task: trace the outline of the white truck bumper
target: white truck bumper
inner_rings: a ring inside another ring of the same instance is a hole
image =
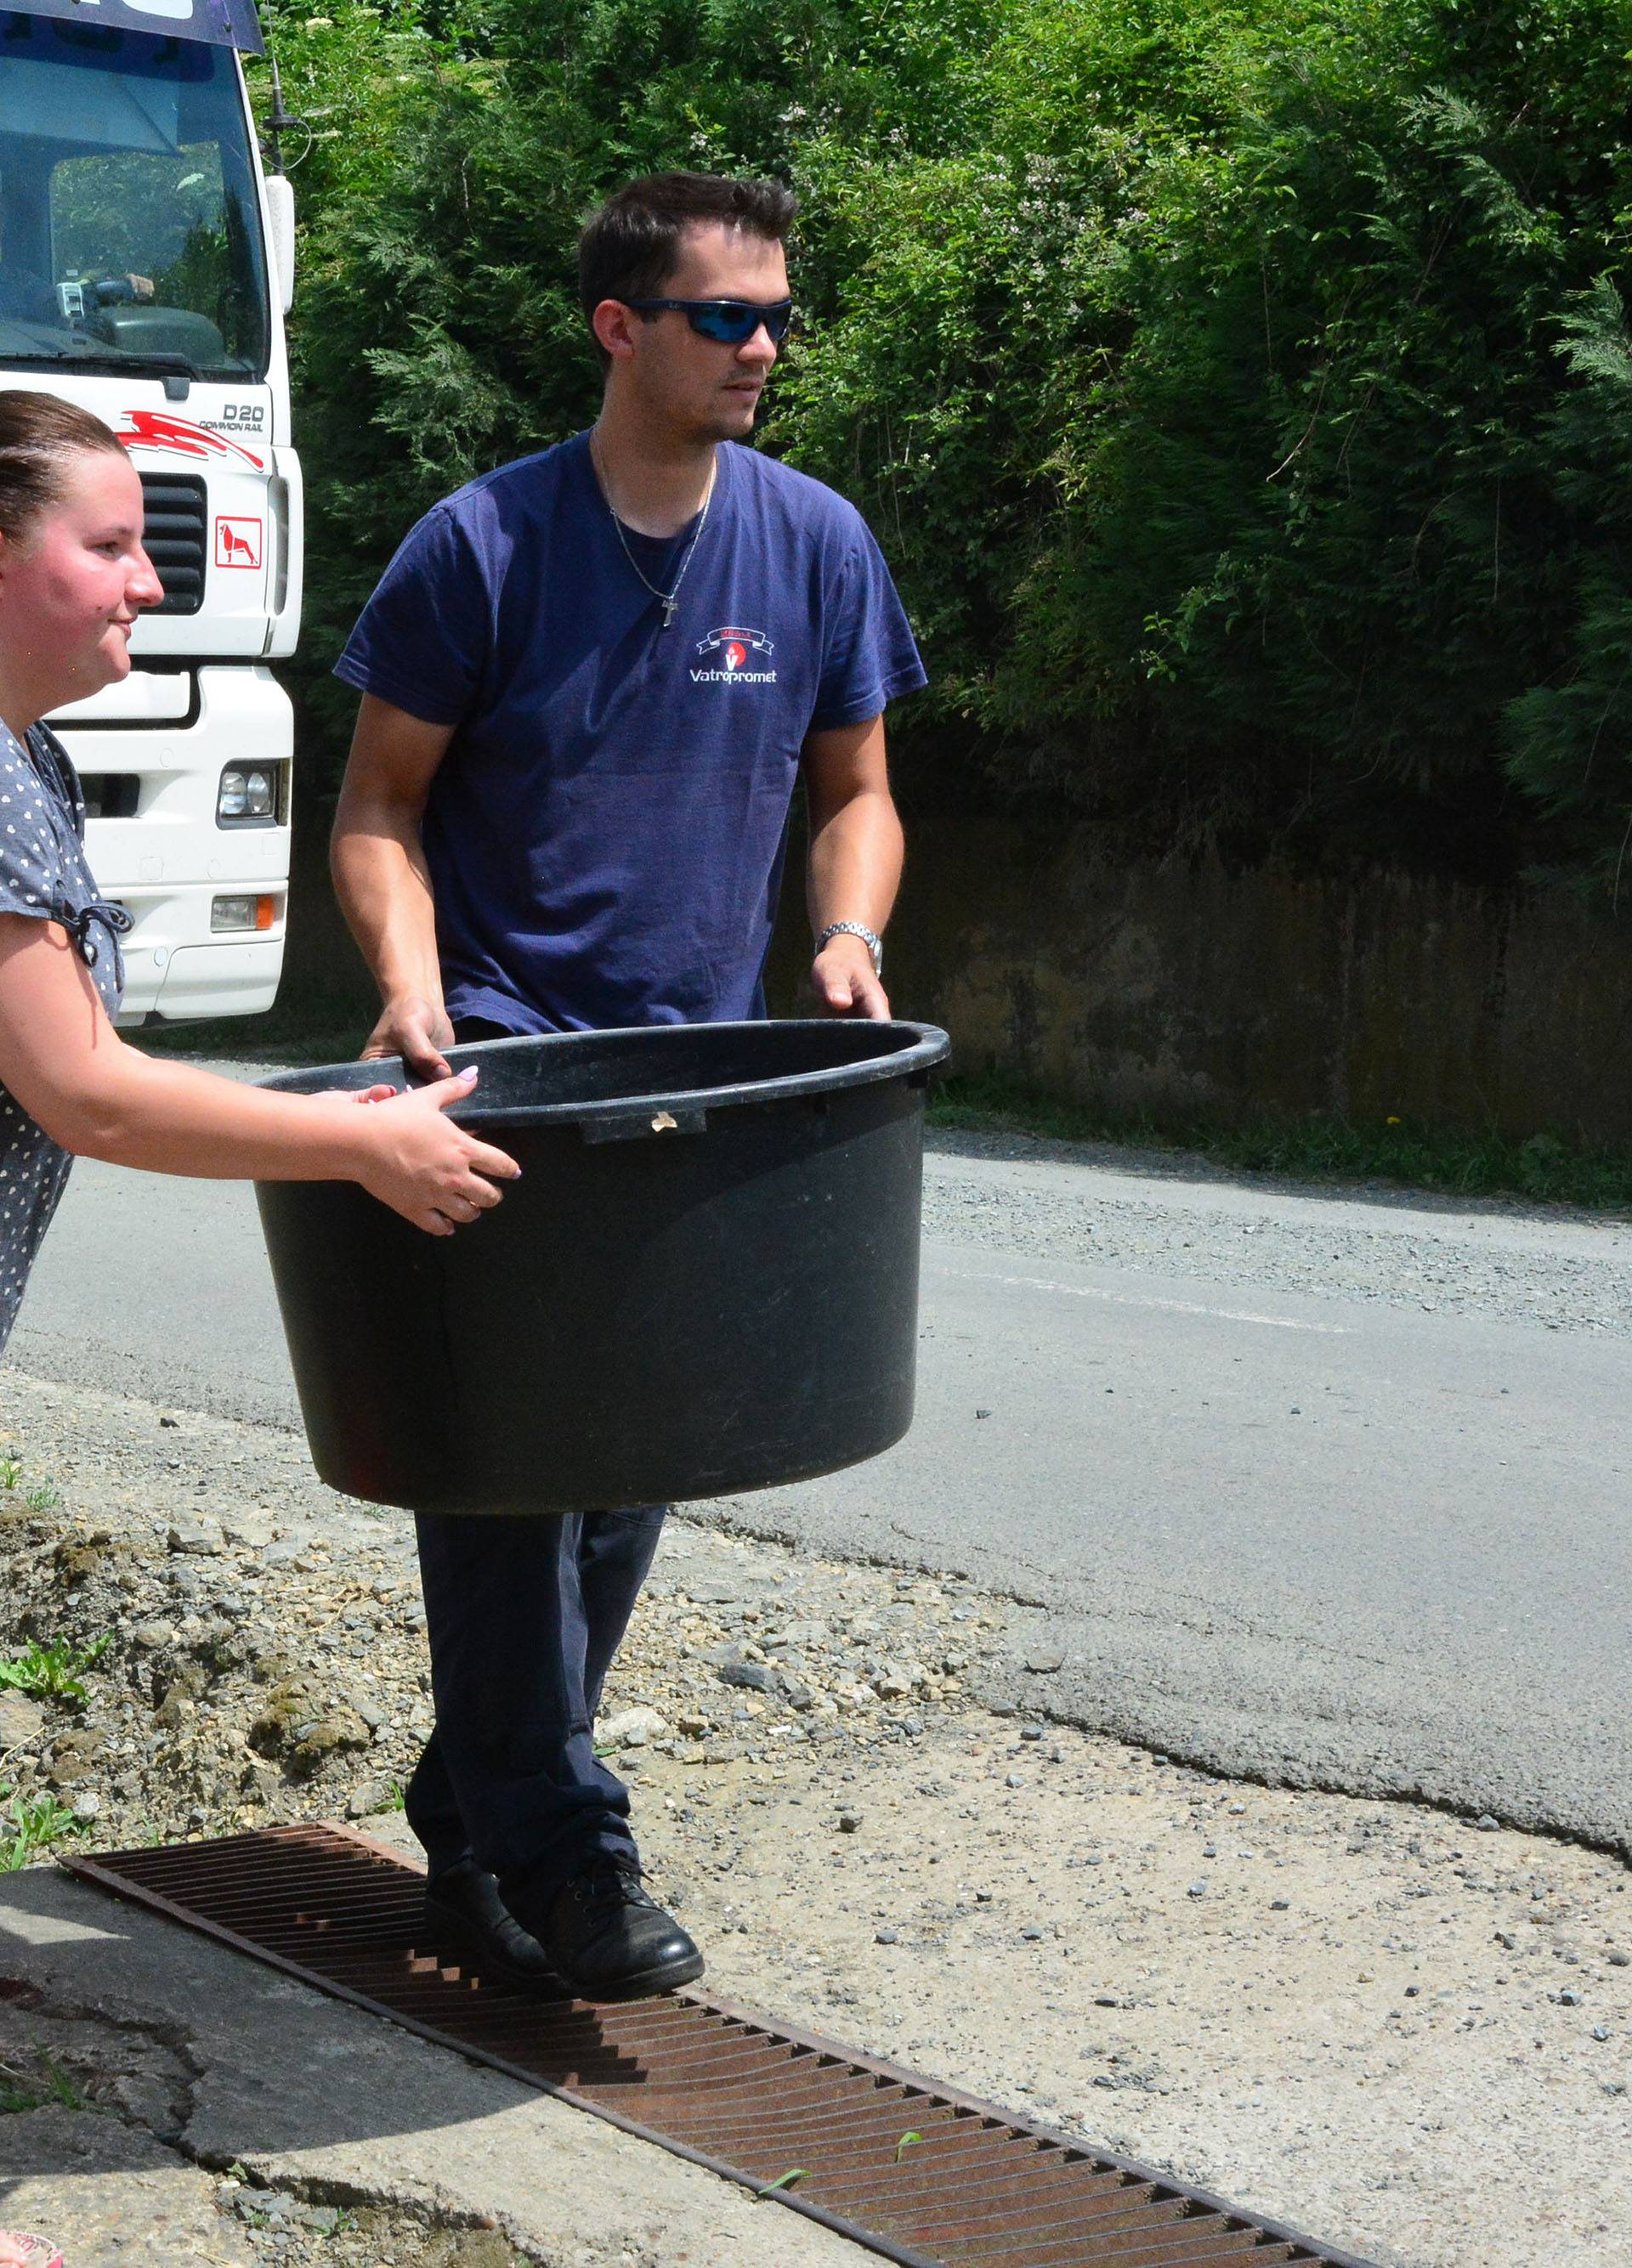
[[[274,1003],[283,961],[291,849],[289,785],[293,712],[287,696],[264,666],[199,666],[189,713],[173,719],[110,724],[92,716],[81,724],[71,709],[53,720],[79,772],[92,787],[91,807],[123,814],[90,817],[85,843],[102,895],[126,907],[134,924],[123,945],[127,979],[122,1025],[261,1012]],[[228,766],[281,765],[282,797],[275,822],[222,825],[216,817],[221,772]],[[216,900],[229,897],[255,899],[259,927],[218,932],[211,924]]]

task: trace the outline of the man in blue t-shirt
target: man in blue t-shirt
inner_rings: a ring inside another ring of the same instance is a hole
[[[777,184],[675,173],[631,182],[591,218],[580,244],[580,296],[605,373],[603,405],[593,430],[476,481],[433,509],[410,533],[367,606],[336,668],[364,696],[334,833],[336,887],[384,1002],[366,1055],[402,1055],[421,1073],[440,1073],[447,1045],[505,1035],[749,1018],[758,1014],[790,800],[801,778],[808,796],[814,992],[826,1012],[887,1017],[880,941],[899,879],[902,839],[886,777],[883,710],[925,676],[886,566],[858,512],[824,487],[745,446],[790,313],[785,244],[795,200]],[[427,1908],[442,1933],[508,1975],[609,1999],[669,1989],[702,1973],[697,1946],[642,1888],[625,1788],[594,1754],[593,1722],[603,1681],[655,1550],[661,1507],[548,1519],[419,1518],[418,1534],[438,1721],[405,1802],[428,1858]]]

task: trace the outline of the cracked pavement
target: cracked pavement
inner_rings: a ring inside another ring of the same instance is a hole
[[[261,2190],[397,2215],[398,2225],[455,2235],[440,2257],[464,2268],[507,2268],[515,2252],[545,2268],[764,2268],[766,2213],[741,2189],[498,2073],[478,2066],[46,1867],[11,1874],[0,1889],[0,2061],[48,2080],[48,2064],[85,2108],[60,2103],[0,2117],[0,2225],[42,2229],[57,2241],[73,2268],[130,2268],[138,2231],[143,2259],[170,2268],[255,2268],[269,2257],[255,2231],[232,2211],[242,2173]],[[775,2207],[777,2268],[845,2268],[870,2256],[813,2223]]]

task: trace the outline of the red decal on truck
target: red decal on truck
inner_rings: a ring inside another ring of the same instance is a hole
[[[202,426],[150,409],[139,409],[124,412],[125,422],[117,437],[128,446],[161,450],[200,460],[212,454],[237,456],[259,470],[265,469],[265,460],[232,438]]]
[[[258,569],[262,563],[263,522],[258,519],[218,517],[215,523],[215,563],[218,567]]]

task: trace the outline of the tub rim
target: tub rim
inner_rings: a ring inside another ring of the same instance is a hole
[[[906,1044],[821,1070],[702,1087],[654,1089],[623,1095],[528,1105],[484,1104],[480,1089],[447,1115],[462,1126],[498,1128],[558,1125],[568,1128],[701,1131],[707,1115],[721,1110],[802,1099],[902,1079],[920,1086],[950,1053],[950,1036],[941,1027],[902,1019],[877,1020],[816,1017],[606,1027],[590,1032],[532,1034],[454,1045],[441,1051],[454,1067],[512,1050],[637,1036],[659,1047],[675,1043],[665,1035],[698,1032],[749,1033],[774,1029],[831,1030],[836,1025],[853,1024],[882,1035],[912,1035]],[[426,1083],[410,1077],[401,1057],[286,1069],[255,1082],[268,1092],[303,1094],[388,1083],[399,1092]],[[652,1122],[666,1117],[676,1122],[672,1128],[655,1129]]]

